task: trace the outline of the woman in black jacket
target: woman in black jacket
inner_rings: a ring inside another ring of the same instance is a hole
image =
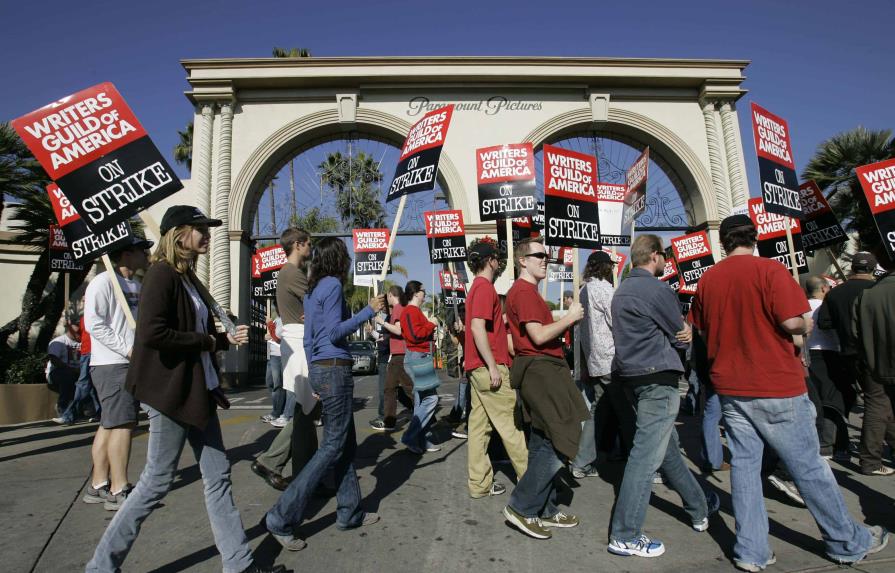
[[[198,461],[203,479],[206,505],[217,548],[221,554],[225,573],[283,572],[283,566],[267,569],[254,565],[252,555],[231,491],[230,471],[215,405],[227,408],[229,404],[220,388],[220,377],[213,353],[232,344],[245,344],[248,339],[248,326],[238,326],[230,334],[217,334],[211,310],[214,301],[192,272],[197,257],[208,252],[209,226],[221,226],[221,220],[210,219],[192,206],[173,206],[164,214],[160,230],[162,235],[144,279],[138,311],[135,339],[126,385],[142,404],[149,416],[149,440],[146,464],[139,480],[108,527],[86,568],[88,572],[118,572],[136,537],[142,523],[170,489],[184,445],[188,440]]]

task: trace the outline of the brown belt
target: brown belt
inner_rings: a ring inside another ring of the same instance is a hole
[[[332,358],[328,359],[324,359],[313,361],[312,364],[323,366],[353,366],[353,360],[341,358]]]

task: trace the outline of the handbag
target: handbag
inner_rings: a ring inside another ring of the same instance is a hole
[[[409,371],[413,384],[414,391],[420,391],[431,390],[439,387],[441,383],[436,371],[431,353],[419,358],[409,359],[405,358],[404,365]]]

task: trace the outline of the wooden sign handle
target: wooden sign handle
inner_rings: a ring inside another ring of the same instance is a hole
[[[393,223],[391,235],[390,235],[382,271],[379,280],[384,281],[388,273],[389,263],[400,222],[406,202],[407,195],[402,195],[399,201],[399,205]]]
[[[111,281],[115,298],[124,311],[125,317],[128,325],[131,329],[135,329],[136,323],[125,295],[118,279],[118,275],[112,262],[108,255],[104,253],[102,260],[108,272],[112,274]]]
[[[791,229],[791,217],[784,217],[784,220],[786,228],[786,234],[793,279],[798,283],[799,279],[797,260],[794,246],[794,242]]]
[[[580,282],[579,265],[578,248],[572,248],[572,261],[573,283],[573,302],[578,303],[579,299]]]
[[[831,259],[833,265],[843,281],[846,280],[846,276],[841,266],[838,261],[838,259],[833,252],[828,246],[826,250],[828,254]]]
[[[612,274],[613,278],[613,285],[616,289],[618,287],[619,279],[618,267],[617,262],[617,247],[613,246],[611,249],[613,268]]]

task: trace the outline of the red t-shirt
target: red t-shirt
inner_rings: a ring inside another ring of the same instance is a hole
[[[400,319],[403,333],[404,333],[404,341],[407,351],[426,353],[430,352],[430,342],[436,325],[427,319],[419,308],[413,305],[409,305],[404,308]]]
[[[810,307],[805,294],[783,265],[771,259],[745,255],[727,257],[702,275],[689,315],[690,322],[698,329],[704,331],[710,368],[711,382],[717,393],[723,395],[774,398],[794,397],[806,392],[804,370],[791,337],[779,327],[780,323],[809,311]]]
[[[399,334],[395,334],[389,331],[389,346],[391,355],[404,355],[406,351],[405,352],[404,338]],[[398,304],[392,307],[388,322],[393,325],[399,325],[404,306]]]
[[[90,354],[91,350],[91,341],[89,333],[86,331],[84,317],[82,316],[79,321],[80,327],[80,352],[82,356]]]
[[[494,359],[497,364],[509,365],[510,363],[506,333],[500,301],[492,282],[483,277],[476,277],[468,293],[466,301],[464,360],[464,368],[467,372],[486,366],[476,346],[471,326],[473,319],[477,318],[486,320],[486,330],[489,343]]]
[[[548,341],[544,346],[537,346],[528,336],[524,326],[528,322],[536,322],[544,325],[548,325],[554,322],[552,315],[546,303],[542,298],[535,285],[523,279],[517,279],[507,294],[506,309],[510,331],[516,356],[535,355],[546,355],[564,359],[562,341],[558,338]]]

